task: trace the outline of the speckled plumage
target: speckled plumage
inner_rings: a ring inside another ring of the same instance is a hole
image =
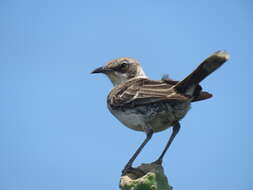
[[[113,88],[108,96],[107,100],[107,104],[109,109],[114,116],[126,126],[132,129],[139,131],[144,131],[146,127],[152,128],[154,132],[158,132],[168,128],[174,124],[174,122],[178,121],[184,117],[184,116],[190,108],[190,104],[194,97],[184,95],[176,92],[172,84],[177,84],[177,81],[166,80],[160,80],[156,81],[147,79],[147,78],[140,77],[138,78],[134,78],[117,86]],[[204,96],[208,94],[203,92],[199,96],[203,99],[208,98],[212,95]]]
[[[130,170],[133,162],[142,149],[152,136],[153,132],[157,132],[162,131],[170,127],[173,127],[173,132],[163,152],[156,162],[157,163],[161,163],[164,155],[180,128],[179,122],[186,114],[189,110],[192,102],[204,100],[213,96],[207,92],[203,91],[199,83],[224,63],[230,56],[223,51],[218,51],[205,60],[190,74],[181,81],[175,81],[163,76],[162,80],[150,80],[144,72],[138,61],[132,58],[121,58],[112,60],[103,67],[98,68],[91,73],[105,73],[112,82],[114,86],[107,98],[107,105],[111,113],[122,123],[129,128],[138,131],[144,131],[147,135],[144,141],[129,161],[123,171],[123,175]]]

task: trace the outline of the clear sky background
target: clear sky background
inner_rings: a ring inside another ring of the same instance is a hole
[[[231,53],[231,60],[202,83],[203,88],[214,94],[213,99],[193,104],[189,114],[181,121],[182,129],[164,159],[164,167],[170,183],[177,190],[214,190],[253,190],[253,142],[252,138],[253,132],[250,109],[252,105],[253,5],[251,0],[232,0],[228,1],[214,0],[199,0],[193,1],[169,0],[122,1],[112,0],[103,1],[91,0],[46,0],[42,1],[24,0],[1,0],[0,5],[0,175],[0,190],[82,190],[117,189],[121,170],[129,158],[145,137],[143,133],[132,131],[126,128],[113,117],[106,108],[106,97],[112,86],[110,82],[105,76],[88,74],[95,68],[104,64],[114,58],[125,56],[130,56],[140,60],[148,76],[153,79],[158,79],[167,72],[174,80],[181,80],[188,74],[204,59],[217,50],[223,49]],[[136,161],[135,165],[154,161],[161,152],[171,133],[170,129],[152,136],[153,138]]]

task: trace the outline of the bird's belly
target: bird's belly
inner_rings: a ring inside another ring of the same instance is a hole
[[[122,123],[129,128],[139,131],[144,131],[146,127],[151,127],[155,133],[166,129],[170,127],[177,121],[178,121],[184,117],[187,112],[190,108],[190,102],[186,102],[184,103],[179,103],[175,104],[167,103],[160,103],[147,105],[143,106],[123,108],[111,108],[109,104],[108,107],[112,114]]]

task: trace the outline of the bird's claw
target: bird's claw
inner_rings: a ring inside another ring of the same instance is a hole
[[[139,176],[140,175],[141,176],[145,175],[145,172],[138,168],[134,168],[130,166],[129,167],[125,167],[122,171],[122,175],[120,176],[123,176],[127,174],[127,173],[131,173],[136,175]]]

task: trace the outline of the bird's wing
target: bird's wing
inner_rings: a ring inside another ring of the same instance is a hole
[[[133,106],[137,106],[142,105],[159,102],[185,102],[191,100],[191,97],[187,96],[184,95],[176,92],[173,87],[177,82],[178,81],[168,80],[170,79],[162,80],[151,80],[144,78],[139,78],[137,79],[131,80],[116,87],[112,90],[108,97],[108,102],[112,107]]]
[[[199,85],[198,85],[195,90],[196,92],[195,96],[193,96],[192,102],[200,101],[211,98],[213,95],[208,92],[204,91],[202,91],[202,87]],[[178,81],[176,81],[171,79],[167,77],[162,77],[162,80],[169,84],[174,85],[175,85],[180,82]]]

